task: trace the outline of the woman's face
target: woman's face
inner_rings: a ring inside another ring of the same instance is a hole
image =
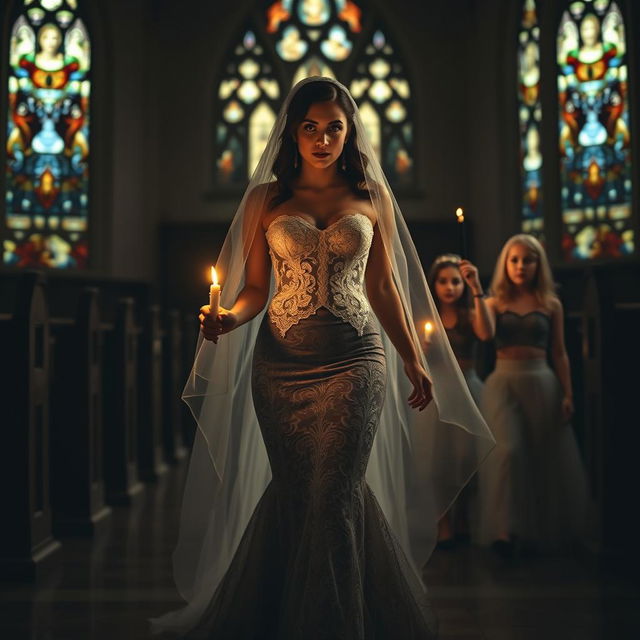
[[[464,282],[458,269],[453,266],[447,266],[440,269],[435,280],[435,293],[440,302],[447,304],[452,304],[458,301],[464,292]]]
[[[303,161],[316,168],[327,168],[339,159],[345,143],[348,130],[348,122],[346,114],[336,102],[330,101],[312,103],[304,118],[297,128],[295,136],[299,153]]]
[[[57,52],[61,43],[61,38],[59,32],[53,28],[44,29],[40,35],[39,41],[42,51],[52,54]]]
[[[509,249],[506,260],[506,266],[507,276],[514,285],[519,286],[528,286],[532,285],[535,279],[538,267],[538,257],[533,251],[524,245],[516,243]]]

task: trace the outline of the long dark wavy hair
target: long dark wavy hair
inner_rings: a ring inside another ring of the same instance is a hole
[[[348,132],[343,151],[343,155],[338,161],[338,173],[344,176],[354,194],[361,199],[369,197],[365,177],[368,160],[357,148],[357,135],[354,123],[354,110],[352,102],[346,92],[336,85],[327,81],[319,80],[303,84],[291,99],[288,107],[286,124],[281,136],[280,150],[273,164],[273,174],[277,177],[274,187],[275,193],[268,206],[272,209],[291,198],[293,194],[292,184],[300,172],[300,167],[294,167],[298,147],[293,136],[312,104],[327,101],[336,102],[346,115]],[[342,168],[343,163],[346,168]]]
[[[443,254],[435,259],[428,273],[428,283],[433,295],[436,306],[439,312],[441,308],[441,304],[435,289],[437,279],[441,270],[447,267],[454,267],[459,273],[461,257],[455,254]],[[471,295],[469,287],[460,273],[464,288],[462,294],[455,303],[459,324],[463,326],[470,324]]]

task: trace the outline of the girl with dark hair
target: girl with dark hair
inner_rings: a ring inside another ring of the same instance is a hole
[[[437,257],[430,269],[428,279],[448,340],[464,376],[470,392],[476,404],[480,403],[482,383],[476,371],[475,364],[478,341],[492,340],[494,331],[493,320],[486,305],[477,269],[471,262],[453,254],[445,254]],[[457,541],[468,540],[470,535],[470,521],[475,505],[472,496],[474,487],[470,486],[465,488],[449,511],[439,520],[438,533],[438,549],[452,549]],[[449,429],[441,432],[446,441],[441,444],[452,453],[445,459],[453,460],[456,465],[468,458],[473,459],[476,455],[472,442]],[[433,460],[432,465],[438,465],[438,460]]]
[[[174,558],[174,576],[188,606],[154,621],[154,629],[189,638],[362,640],[366,638],[433,639],[437,633],[420,573],[435,543],[436,518],[460,489],[455,483],[439,491],[415,478],[419,467],[411,454],[415,435],[437,418],[465,435],[477,436],[487,451],[493,446],[492,436],[465,391],[457,367],[443,339],[436,338],[425,360],[415,327],[426,318],[437,316],[409,233],[367,137],[353,100],[341,83],[325,78],[308,78],[294,87],[285,103],[231,227],[216,266],[222,282],[221,307],[200,309],[201,333],[193,369],[183,395],[198,423],[183,505],[180,536]],[[468,466],[464,481],[476,470]],[[415,504],[423,508],[416,520]]]

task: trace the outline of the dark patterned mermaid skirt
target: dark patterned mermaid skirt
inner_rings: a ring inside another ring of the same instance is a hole
[[[352,326],[322,308],[314,315],[289,328],[284,338],[265,315],[254,350],[252,381],[254,403],[271,466],[272,480],[255,510],[228,571],[197,628],[187,638],[290,640],[433,639],[437,634],[424,589],[406,559],[364,477],[385,395],[385,356],[379,333],[371,323],[360,337]]]

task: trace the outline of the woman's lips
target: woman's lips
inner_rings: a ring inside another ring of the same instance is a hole
[[[327,157],[331,154],[324,152],[314,152],[312,155],[316,156],[314,157],[323,158]]]

